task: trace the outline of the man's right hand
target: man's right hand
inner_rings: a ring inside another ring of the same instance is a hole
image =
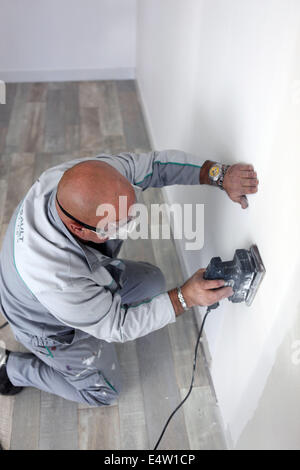
[[[188,307],[199,306],[208,306],[233,295],[233,291],[231,287],[224,287],[224,280],[206,280],[202,277],[206,269],[200,269],[194,273],[194,274],[181,288],[182,294]],[[168,292],[173,305],[176,315],[182,314],[183,310],[177,296],[177,290],[175,289]]]
[[[233,295],[233,291],[231,287],[224,287],[224,280],[205,280],[203,277],[205,269],[200,269],[194,273],[194,274],[181,288],[182,293],[188,307],[197,306],[208,306],[213,304],[223,299]]]

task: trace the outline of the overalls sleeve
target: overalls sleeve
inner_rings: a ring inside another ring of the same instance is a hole
[[[178,150],[165,150],[161,151],[154,151],[147,153],[136,154],[132,153],[123,153],[116,155],[100,155],[98,158],[112,165],[125,176],[132,183],[142,188],[143,190],[149,187],[160,187],[177,184],[184,185],[194,185],[199,184],[200,171],[204,161],[197,156]]]
[[[84,331],[97,338],[110,342],[124,342],[136,339],[176,321],[175,312],[169,297],[168,293],[163,293],[137,304],[125,305],[121,305],[121,296],[117,293],[113,294],[107,289],[92,282],[85,282],[81,281],[80,284],[61,290],[51,291],[51,295],[46,294],[42,294],[39,299],[52,315],[65,324],[74,328]]]

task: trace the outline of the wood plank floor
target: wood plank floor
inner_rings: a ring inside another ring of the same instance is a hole
[[[117,351],[124,378],[123,392],[117,404],[112,406],[99,408],[79,405],[35,389],[27,389],[14,398],[0,397],[0,441],[5,449],[152,449],[167,418],[183,397],[190,384],[195,343],[197,335],[197,326],[192,312],[187,312],[173,324],[136,341],[117,345]],[[101,81],[97,82],[75,82],[7,84],[7,105],[0,105],[0,245],[4,235],[13,210],[38,176],[46,169],[73,158],[94,156],[102,152],[117,153],[123,151],[143,152],[151,150],[134,81]],[[199,353],[195,387],[189,399],[172,420],[161,444],[160,449],[224,449],[225,445],[218,417],[218,410],[203,357]],[[169,289],[183,280],[173,241],[169,240],[128,240],[124,244],[119,257],[150,262],[159,266],[165,274]],[[22,351],[23,347],[15,341],[9,328],[0,331],[0,340],[4,341],[8,349]],[[163,202],[161,190],[149,189],[144,194],[145,204]],[[0,325],[3,318],[0,312]]]

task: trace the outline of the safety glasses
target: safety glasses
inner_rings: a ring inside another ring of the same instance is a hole
[[[99,238],[118,239],[122,239],[127,238],[127,236],[135,229],[137,216],[131,216],[126,219],[122,221],[109,223],[104,229],[97,229],[97,233]]]

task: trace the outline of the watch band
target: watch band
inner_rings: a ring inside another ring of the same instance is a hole
[[[189,309],[186,303],[184,298],[180,287],[177,287],[177,293],[178,299],[181,305],[185,311]]]
[[[221,173],[220,177],[217,182],[217,185],[221,188],[219,189],[224,190],[223,184],[224,178],[228,169],[231,166],[229,165],[222,164]]]

